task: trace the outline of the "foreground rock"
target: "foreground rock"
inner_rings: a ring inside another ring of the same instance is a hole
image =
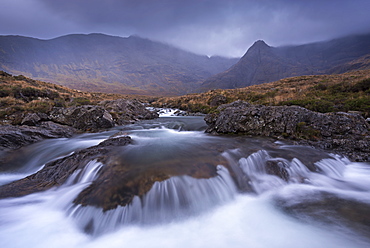
[[[131,143],[131,137],[118,137],[103,142],[96,146],[90,147],[74,153],[71,155],[46,164],[44,168],[36,173],[25,178],[0,187],[0,198],[11,197],[17,197],[49,189],[52,187],[62,185],[70,175],[77,170],[85,167],[88,162],[95,160],[101,162],[108,159],[108,154],[112,151],[113,147],[117,147],[124,146]]]
[[[314,112],[298,106],[272,106],[252,105],[246,102],[239,101],[229,104],[218,107],[219,112],[207,115],[205,119],[208,126],[207,133],[222,133],[227,134],[231,133],[261,136],[267,136],[277,138],[288,138],[297,141],[298,144],[303,144],[325,149],[333,150],[343,154],[356,161],[370,161],[370,126],[363,117],[357,114],[342,113],[342,112],[325,114]]]
[[[131,164],[122,156],[125,146],[133,142],[129,136],[118,136],[106,140],[95,146],[78,151],[71,155],[46,164],[44,168],[36,173],[25,178],[0,187],[0,198],[14,197],[18,197],[38,192],[47,190],[53,187],[63,185],[70,176],[74,173],[81,173],[87,164],[92,161],[100,162],[104,165],[100,170],[96,179],[73,200],[75,204],[94,206],[99,207],[105,210],[113,209],[119,206],[124,206],[130,203],[135,196],[141,196],[151,189],[152,185],[157,181],[163,181],[173,176],[188,175],[197,178],[209,178],[217,175],[216,168],[217,164],[203,163],[199,164],[189,163],[189,165],[182,164],[177,161],[173,161],[163,162],[149,166],[139,166],[136,164]],[[76,174],[78,179],[80,174]]]
[[[37,126],[26,126],[0,125],[0,150],[10,150],[17,149],[23,146],[31,144],[44,139],[70,137],[77,131],[75,128],[55,123],[48,121],[50,122],[44,122]]]

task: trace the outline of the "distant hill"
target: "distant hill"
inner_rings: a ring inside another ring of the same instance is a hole
[[[356,70],[370,68],[370,34],[345,37],[329,41],[296,46],[272,47],[268,46],[264,41],[258,41],[253,44],[242,58],[236,64],[226,71],[213,76],[205,81],[200,87],[199,92],[212,89],[230,89],[243,87],[270,82],[289,77],[305,75],[315,75],[341,73]]]
[[[202,56],[181,50],[172,46],[134,36],[126,38],[97,34],[91,34],[87,35],[75,34],[48,40],[43,40],[19,36],[0,36],[0,69],[12,74],[25,76],[66,86],[75,89],[99,92],[130,94],[161,95],[179,95],[191,92],[209,77],[227,69],[238,61],[238,59]]]

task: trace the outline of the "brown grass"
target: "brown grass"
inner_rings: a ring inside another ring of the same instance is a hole
[[[288,78],[274,82],[251,86],[244,88],[224,90],[220,89],[198,94],[192,94],[175,97],[165,97],[157,99],[152,105],[162,107],[172,107],[190,111],[197,111],[207,113],[214,111],[218,106],[210,106],[210,102],[218,95],[226,97],[227,103],[239,100],[247,101],[255,104],[272,105],[278,105],[296,103],[305,107],[310,108],[309,104],[301,104],[300,101],[308,101],[321,103],[326,101],[334,106],[333,111],[348,111],[353,110],[365,112],[365,115],[369,115],[367,106],[362,110],[361,106],[349,107],[346,104],[348,100],[359,100],[367,102],[370,101],[369,92],[352,92],[350,89],[360,82],[370,80],[370,70],[364,70],[333,75],[321,75],[303,76]],[[334,89],[339,86],[347,90],[342,90],[342,92],[334,92]],[[330,107],[319,112],[331,112]],[[317,110],[315,108],[310,109]]]

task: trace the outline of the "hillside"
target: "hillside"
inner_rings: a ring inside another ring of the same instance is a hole
[[[63,85],[75,89],[87,91],[111,93],[153,95],[179,95],[191,92],[202,82],[207,78],[217,73],[224,71],[237,62],[237,59],[230,59],[219,57],[210,57],[197,55],[168,45],[134,36],[126,38],[117,37],[100,34],[81,35],[75,34],[48,40],[43,40],[19,36],[0,36],[0,70],[16,75],[24,75],[31,78]]]
[[[305,75],[318,75],[338,73],[342,73],[355,70],[366,69],[370,69],[369,59],[370,53],[370,34],[345,37],[329,41],[296,46],[274,47],[269,46],[263,41],[258,41],[253,44],[242,58],[233,66],[228,70],[211,77],[204,82],[200,88],[199,92],[211,89],[227,89],[240,88],[252,85],[275,81],[284,78]]]
[[[24,113],[37,113],[35,112],[45,113],[49,112],[54,107],[66,107],[90,104],[95,104],[100,101],[106,100],[127,99],[131,99],[135,98],[142,99],[146,99],[145,97],[116,94],[86,92],[70,89],[66,87],[31,79],[23,76],[13,76],[0,70],[0,125],[10,122],[17,123],[16,119]]]
[[[223,89],[213,90],[203,93],[174,97],[161,98],[151,104],[160,107],[166,107],[177,108],[194,112],[209,113],[216,110],[219,105],[239,100],[247,101],[254,104],[271,105],[298,105],[314,111],[322,112],[345,111],[361,111],[364,117],[370,117],[370,70],[362,70],[342,74],[332,75],[319,75],[292,77],[273,82],[236,89]]]

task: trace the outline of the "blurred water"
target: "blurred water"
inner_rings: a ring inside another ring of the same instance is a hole
[[[370,165],[366,163],[353,163],[341,156],[325,153],[309,147],[295,146],[264,138],[225,136],[213,136],[202,133],[206,125],[201,117],[162,117],[158,119],[115,128],[103,133],[79,135],[70,139],[47,140],[17,151],[22,157],[10,155],[6,158],[7,163],[1,167],[0,180],[2,184],[24,177],[42,168],[45,163],[69,154],[76,150],[95,145],[117,133],[131,136],[135,143],[122,149],[122,158],[139,168],[158,167],[168,163],[181,167],[207,163],[218,164],[216,177],[199,179],[188,176],[175,176],[161,182],[156,182],[148,193],[141,198],[136,197],[130,205],[107,211],[94,207],[83,207],[72,203],[74,198],[95,179],[104,165],[96,161],[90,161],[83,170],[76,171],[63,186],[24,197],[0,200],[0,247],[369,247],[370,241],[367,235],[370,231],[369,226],[359,222],[357,214],[351,219],[342,218],[335,209],[325,212],[333,217],[329,223],[312,217],[303,212],[292,214],[283,208],[314,201],[323,202],[323,192],[340,201],[362,204],[370,211],[370,179]],[[269,163],[279,167],[280,177],[268,170]],[[313,209],[319,213],[321,208]],[[352,205],[345,205],[350,209]]]

